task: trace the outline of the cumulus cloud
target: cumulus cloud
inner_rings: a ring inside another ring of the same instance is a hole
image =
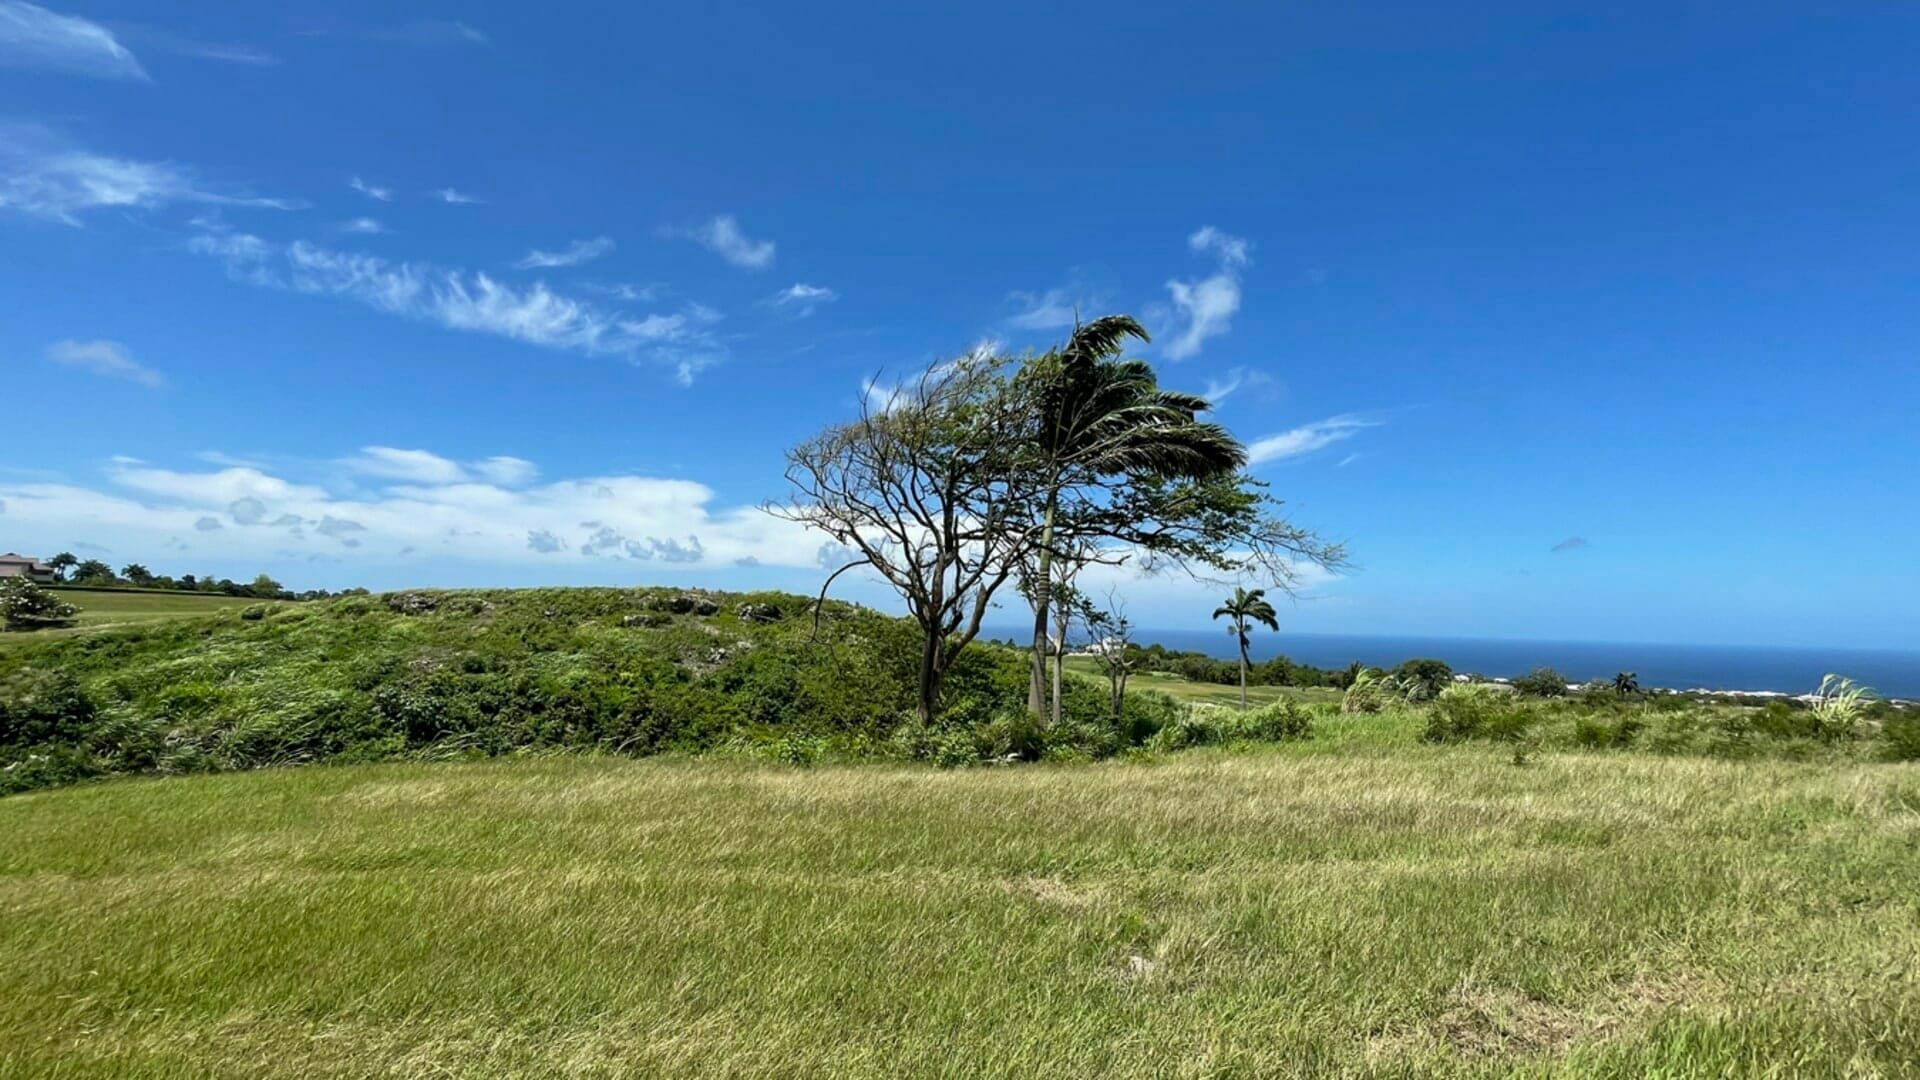
[[[447,456],[419,450],[415,456],[385,460],[406,463],[415,477],[433,474],[442,478],[375,488],[309,482],[254,468],[164,468],[149,464],[110,464],[97,483],[0,477],[10,543],[58,550],[76,536],[91,536],[125,550],[163,550],[178,542],[187,553],[227,559],[281,560],[321,556],[376,564],[410,548],[421,556],[479,564],[596,566],[645,563],[662,567],[730,568],[750,559],[763,566],[813,570],[821,537],[750,505],[722,505],[710,488],[691,480],[630,475],[588,475],[546,482],[531,481],[537,470],[529,463],[515,476],[525,484],[501,485],[478,475],[475,462],[459,477],[439,463],[458,464]]]
[[[244,233],[209,230],[189,241],[191,250],[223,260],[231,276],[245,283],[313,295],[347,298],[386,313],[437,324],[450,329],[502,337],[542,347],[598,355],[620,355],[650,359],[671,367],[684,385],[702,368],[722,360],[726,351],[709,329],[719,313],[697,305],[677,314],[652,314],[640,319],[555,292],[540,282],[523,288],[498,281],[489,275],[332,249],[301,241],[281,246]]]
[[[1379,421],[1349,414],[1328,418],[1255,440],[1248,445],[1249,463],[1256,465],[1298,457],[1350,438],[1368,428],[1378,426]]]
[[[106,27],[82,18],[58,14],[45,8],[18,0],[0,0],[0,66],[30,67],[104,78],[145,80],[149,77],[137,59]]]
[[[134,360],[125,346],[106,340],[85,341],[63,340],[48,347],[46,356],[54,363],[77,368],[102,376],[127,380],[151,388],[164,386],[165,380],[161,373]]]
[[[183,167],[169,163],[145,162],[94,153],[74,146],[40,127],[0,123],[0,207],[78,227],[85,212],[98,209],[152,209],[180,202],[289,210],[305,206],[297,200],[266,198],[212,190]]]
[[[774,261],[776,246],[773,241],[753,241],[746,236],[732,215],[720,215],[703,225],[693,229],[680,231],[676,234],[693,239],[735,266],[756,270],[768,268]]]
[[[829,288],[797,283],[776,294],[769,301],[773,306],[791,309],[800,317],[810,316],[819,305],[832,302],[838,299],[838,293]]]
[[[594,260],[612,251],[615,245],[609,237],[601,236],[590,239],[572,241],[563,251],[553,252],[533,250],[514,265],[521,269],[570,267]]]
[[[1589,546],[1589,542],[1585,537],[1574,536],[1566,539],[1552,546],[1549,553],[1564,553],[1579,550]]]
[[[1196,253],[1214,255],[1220,269],[1213,275],[1195,281],[1169,280],[1167,285],[1176,313],[1184,323],[1166,348],[1166,356],[1178,360],[1196,355],[1207,340],[1227,332],[1242,300],[1239,272],[1249,261],[1247,241],[1206,225],[1189,237],[1189,247]]]

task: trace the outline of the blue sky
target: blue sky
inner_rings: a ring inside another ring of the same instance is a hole
[[[1282,613],[1291,631],[1920,647],[1917,454],[1920,125],[1920,12],[1892,5],[1486,5],[1471,14],[1427,4],[1189,11],[1162,5],[963,6],[942,15],[903,5],[462,5],[397,14],[389,4],[37,5],[0,0],[0,368],[12,389],[0,472],[0,548],[74,551],[173,573],[272,574],[295,586],[672,582],[805,589],[819,580],[818,545],[755,509],[783,492],[782,449],[854,408],[863,387],[986,341],[1043,347],[1080,311],[1133,311],[1148,323],[1165,382],[1219,397],[1218,417],[1259,450],[1256,470],[1299,520],[1349,542],[1357,564]],[[1202,626],[1218,588],[1162,579],[1126,583],[1138,623]]]

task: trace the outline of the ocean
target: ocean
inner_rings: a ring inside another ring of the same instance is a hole
[[[1493,639],[1255,633],[1250,655],[1257,661],[1281,655],[1322,668],[1343,667],[1354,661],[1387,668],[1413,657],[1440,658],[1457,671],[1500,677],[1521,676],[1537,666],[1550,666],[1572,681],[1610,679],[1619,671],[1635,672],[1642,686],[1653,688],[1771,691],[1799,694],[1813,692],[1828,672],[1847,676],[1887,697],[1920,699],[1920,652],[1849,649],[1501,640]],[[1224,630],[1137,630],[1133,638],[1139,643],[1230,658],[1238,656],[1231,638]],[[995,632],[996,639],[1019,636]]]

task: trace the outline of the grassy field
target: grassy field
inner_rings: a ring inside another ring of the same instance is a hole
[[[1193,682],[1180,675],[1166,672],[1137,672],[1129,678],[1129,690],[1155,690],[1179,701],[1238,706],[1240,702],[1240,687],[1211,683]],[[1306,688],[1267,686],[1249,686],[1246,692],[1249,706],[1258,706],[1285,699],[1307,702],[1332,702],[1340,700],[1340,692],[1327,688]],[[1067,671],[1104,681],[1105,677],[1093,658],[1069,656],[1065,662]]]
[[[0,799],[0,1073],[11,1075],[348,1076],[653,1075],[832,1076],[1914,1076],[1920,1047],[1920,766],[1726,761],[1633,754],[1551,754],[1517,768],[1492,749],[1419,746],[1408,718],[1327,722],[1312,741],[1269,750],[1066,767],[937,770],[883,765],[796,769],[742,762],[541,757],[476,764],[378,764],[103,783]]]
[[[0,634],[0,648],[29,641],[84,635],[102,630],[135,627],[179,618],[203,615],[242,608],[263,602],[254,599],[190,593],[134,592],[55,588],[48,590],[81,610],[74,626],[66,629],[37,631],[32,634]]]

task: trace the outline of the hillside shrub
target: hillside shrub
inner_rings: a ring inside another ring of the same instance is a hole
[[[29,579],[22,577],[0,578],[0,627],[7,631],[25,632],[71,625],[78,614],[78,609]]]
[[[1529,674],[1513,679],[1511,684],[1518,693],[1529,697],[1552,698],[1564,697],[1568,693],[1569,685],[1566,679],[1552,667],[1542,666],[1533,669]]]
[[[1885,761],[1920,761],[1920,712],[1910,708],[1886,718],[1883,722],[1881,756]]]
[[[1489,685],[1475,683],[1449,686],[1436,697],[1428,709],[1426,726],[1422,736],[1425,741],[1443,743],[1510,733],[1517,728],[1525,728],[1527,718],[1525,711]]]

